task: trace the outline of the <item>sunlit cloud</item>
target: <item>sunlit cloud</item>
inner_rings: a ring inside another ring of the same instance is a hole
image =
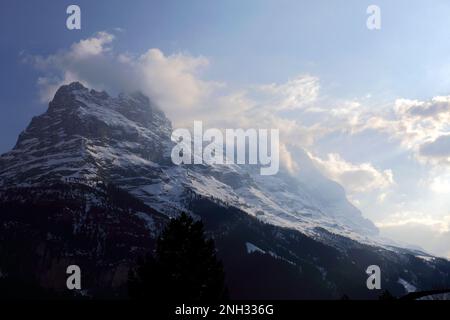
[[[346,161],[340,156],[337,154],[328,154],[327,159],[322,159],[309,153],[310,158],[314,161],[315,165],[324,172],[332,179],[338,182],[342,185],[351,193],[364,192],[388,188],[394,184],[393,174],[391,170],[380,171],[375,168],[369,163],[354,164]]]

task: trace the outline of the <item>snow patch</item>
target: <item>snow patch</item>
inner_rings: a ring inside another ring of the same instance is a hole
[[[401,278],[399,278],[397,282],[402,285],[407,293],[415,292],[417,289],[416,287],[405,280]]]
[[[253,244],[249,242],[246,242],[246,245],[247,253],[250,254],[254,252],[258,252],[263,254],[267,253],[266,252]]]
[[[137,212],[136,215],[144,221],[147,228],[149,230],[152,232],[156,231],[155,223],[153,218],[146,213],[142,212]]]

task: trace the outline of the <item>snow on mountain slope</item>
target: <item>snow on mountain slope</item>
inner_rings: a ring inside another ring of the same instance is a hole
[[[377,228],[368,220],[363,218],[360,212],[347,201],[344,190],[337,184],[323,177],[314,167],[306,154],[299,151],[296,156],[302,168],[299,177],[293,177],[281,170],[279,174],[272,176],[259,176],[259,169],[251,166],[223,165],[202,165],[176,166],[171,162],[170,155],[173,143],[170,139],[172,129],[170,120],[142,94],[122,94],[117,97],[111,97],[106,93],[87,89],[78,82],[60,88],[45,113],[33,119],[25,131],[21,133],[14,149],[0,157],[0,188],[5,189],[20,186],[33,186],[54,181],[75,181],[87,183],[98,180],[112,183],[130,192],[158,211],[171,216],[183,211],[189,211],[189,203],[193,197],[207,197],[227,206],[235,206],[265,222],[296,229],[313,236],[320,227],[339,234],[365,241],[377,234]]]

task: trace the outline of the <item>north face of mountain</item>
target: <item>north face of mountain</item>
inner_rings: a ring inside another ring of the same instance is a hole
[[[170,136],[170,123],[160,111],[150,107],[148,99],[140,94],[122,96],[113,99],[106,94],[87,89],[77,82],[58,90],[46,113],[33,119],[25,131],[21,133],[14,149],[0,158],[0,184],[4,186],[31,185],[46,181],[60,181],[65,178],[82,179],[87,181],[91,179],[108,179],[121,174],[124,178],[132,174],[145,176],[145,169],[149,170],[154,161],[161,161],[165,146],[160,141],[167,141]],[[145,165],[131,167],[137,161],[142,161]]]
[[[340,234],[364,240],[368,236],[376,236],[377,228],[348,202],[342,188],[335,183],[323,177],[314,167],[306,155],[299,153],[298,160],[303,169],[300,177],[293,177],[283,171],[274,176],[260,176],[255,168],[235,165],[219,166],[176,166],[171,163],[170,154],[173,143],[170,139],[172,130],[170,122],[160,110],[146,97],[140,93],[122,94],[114,98],[105,93],[87,89],[79,83],[72,83],[59,89],[50,103],[47,112],[33,119],[25,131],[21,133],[14,149],[0,157],[0,186],[6,188],[10,186],[30,186],[44,182],[73,180],[86,182],[100,180],[119,186],[137,197],[154,209],[170,216],[186,210],[193,196],[200,195],[239,208],[265,222],[296,229],[314,235],[318,226]]]
[[[405,284],[423,290],[441,286],[450,286],[450,262],[420,252],[381,245],[374,240],[377,230],[346,198],[343,188],[322,176],[313,166],[306,153],[300,150],[294,155],[302,167],[299,176],[294,177],[283,171],[276,175],[262,177],[256,167],[231,165],[204,165],[176,166],[171,162],[170,153],[173,146],[170,121],[148,98],[138,93],[110,97],[107,93],[88,89],[76,82],[59,88],[46,113],[34,118],[20,136],[14,149],[0,157],[0,288],[4,279],[15,283],[19,281],[65,292],[67,265],[78,264],[83,271],[84,294],[97,297],[125,297],[128,271],[141,256],[152,251],[157,237],[169,218],[185,211],[204,221],[208,235],[215,239],[219,257],[223,260],[231,298],[339,298],[344,294],[354,298],[377,298],[380,292],[366,290],[366,267],[376,263],[383,270],[382,286],[397,296],[405,293]]]

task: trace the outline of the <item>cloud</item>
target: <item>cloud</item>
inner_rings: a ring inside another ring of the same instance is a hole
[[[387,197],[387,193],[382,193],[378,195],[377,200],[378,203],[384,203]]]
[[[435,232],[444,233],[450,232],[450,216],[445,216],[438,218],[430,214],[425,214],[421,212],[417,211],[402,211],[390,215],[389,218],[380,222],[377,222],[377,226],[381,228],[394,227],[403,226],[411,224],[418,224],[426,226],[431,227]]]
[[[304,108],[306,106],[317,100],[320,87],[318,78],[308,75],[302,75],[281,84],[275,84],[275,83],[256,86],[254,88],[262,97],[266,104],[270,106],[274,110],[292,110]]]
[[[61,73],[71,69],[81,61],[89,61],[89,59],[94,59],[95,57],[102,56],[111,51],[111,44],[115,38],[115,35],[105,32],[98,32],[93,37],[81,40],[71,45],[70,50],[63,50],[51,55],[45,57],[41,56],[27,55],[23,57],[24,62],[31,63],[36,68],[41,71],[54,74]]]
[[[450,121],[450,96],[438,96],[426,101],[403,99],[397,99],[393,105],[375,115],[369,113],[361,115],[358,120],[352,127],[353,132],[360,132],[366,130],[375,130],[386,133],[394,140],[398,140],[403,148],[412,152],[416,160],[422,163],[449,165],[450,147],[450,128],[448,124]]]
[[[430,142],[426,142],[419,146],[419,153],[421,157],[427,158],[431,161],[433,159],[440,163],[445,163],[450,164],[450,134],[446,134],[440,136],[434,140]]]
[[[332,153],[327,155],[327,159],[322,159],[309,153],[309,156],[317,167],[329,177],[333,180],[338,182],[342,185],[351,193],[365,192],[373,190],[378,190],[388,188],[394,184],[393,174],[391,170],[387,170],[381,171],[374,168],[372,164],[368,163],[354,164],[346,161],[338,154]]]
[[[450,168],[446,167],[433,167],[430,171],[427,177],[421,181],[421,185],[428,187],[428,189],[436,195],[442,195],[447,199],[450,192]]]
[[[418,245],[427,251],[445,257],[450,258],[450,250],[448,246],[450,242],[450,215],[438,217],[420,212],[414,211],[402,211],[392,215],[387,219],[375,224],[380,230],[382,235],[401,242]]]
[[[213,89],[220,85],[216,83],[203,81],[196,77],[197,72],[202,68],[208,65],[208,60],[203,57],[194,57],[184,54],[177,54],[166,56],[158,49],[150,49],[136,60],[128,63],[134,73],[135,78],[139,79],[136,85],[137,89],[144,92],[166,109],[170,115],[183,109],[191,109],[199,105],[204,98],[210,94]]]
[[[208,60],[203,57],[193,57],[188,54],[181,53],[170,55],[164,55],[159,49],[153,48],[138,56],[134,56],[127,53],[116,54],[111,47],[115,36],[106,32],[99,32],[92,37],[73,44],[69,49],[46,57],[38,56],[27,56],[25,60],[44,73],[38,80],[40,91],[41,101],[48,102],[60,85],[75,81],[79,81],[90,87],[115,93],[123,91],[141,91],[149,96],[169,114],[175,116],[180,109],[192,108],[197,104],[215,88],[220,87],[219,83],[203,81],[197,76],[201,69],[208,65]]]
[[[95,56],[103,53],[112,49],[106,45],[110,44],[115,38],[112,34],[105,32],[98,32],[95,36],[87,39],[82,40],[72,45],[70,52],[70,56],[74,59],[82,59],[91,56]]]

